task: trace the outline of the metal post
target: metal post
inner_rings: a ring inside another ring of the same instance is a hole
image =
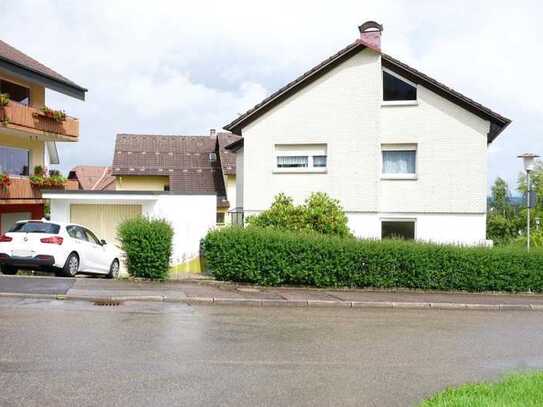
[[[531,171],[527,170],[527,199],[527,251],[531,250],[530,249],[530,195],[531,191],[530,178],[530,172]]]

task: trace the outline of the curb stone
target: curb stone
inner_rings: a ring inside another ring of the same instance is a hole
[[[466,309],[471,310],[500,310],[501,305],[497,304],[466,304]]]
[[[423,303],[411,302],[413,303],[407,302],[392,302],[392,307],[395,308],[404,308],[415,309],[430,308],[430,303]]]
[[[351,304],[352,308],[392,308],[394,303],[390,302],[386,302],[366,301],[352,301]]]
[[[263,300],[255,299],[231,298],[213,298],[213,304],[224,305],[244,305],[261,306]]]
[[[95,302],[101,300],[111,300],[141,302],[157,302],[178,303],[192,305],[228,305],[272,307],[276,306],[299,307],[324,307],[359,308],[422,309],[500,311],[543,311],[543,304],[497,304],[433,303],[376,301],[342,301],[320,300],[286,300],[270,299],[236,298],[190,297],[181,298],[161,296],[85,296],[57,294],[13,293],[0,293],[0,298],[14,298],[43,299],[63,301],[80,301]]]
[[[307,300],[307,301],[308,306],[325,307],[352,307],[352,302],[345,301],[341,301],[321,300]]]
[[[509,311],[528,311],[532,310],[532,309],[531,305],[527,304],[502,304],[499,306],[500,310]]]
[[[445,310],[462,310],[467,308],[467,304],[451,303],[430,303],[430,308]]]
[[[308,305],[308,301],[306,300],[282,300],[268,299],[264,299],[261,301],[261,305],[265,307],[268,306],[281,306],[302,307],[307,307]]]

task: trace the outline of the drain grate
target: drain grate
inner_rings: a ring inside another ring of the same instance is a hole
[[[101,299],[98,299],[94,301],[94,305],[101,306],[118,306],[122,304],[123,302],[122,300],[111,298],[105,298]]]

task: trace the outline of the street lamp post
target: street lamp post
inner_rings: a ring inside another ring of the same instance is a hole
[[[526,193],[527,199],[526,203],[527,205],[527,250],[530,251],[530,218],[531,196],[531,188],[530,173],[534,168],[535,163],[535,159],[540,157],[538,155],[531,153],[525,153],[518,156],[519,159],[520,157],[523,161],[524,168],[526,172],[527,178],[526,176],[527,182],[527,195]]]

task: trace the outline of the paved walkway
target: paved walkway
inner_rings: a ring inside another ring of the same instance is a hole
[[[256,306],[327,306],[350,307],[468,309],[509,310],[532,310],[543,311],[543,295],[521,294],[482,294],[439,292],[427,292],[406,290],[386,291],[355,289],[323,289],[282,287],[278,288],[259,287],[204,280],[200,281],[188,280],[153,282],[126,280],[109,280],[101,278],[77,278],[0,276],[0,296],[23,296],[45,298],[56,298],[91,301],[101,298],[115,298],[123,300],[179,302],[193,304],[251,305]]]

